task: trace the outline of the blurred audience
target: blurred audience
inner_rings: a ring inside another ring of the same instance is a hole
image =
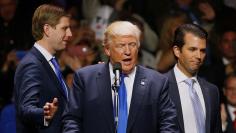
[[[221,105],[221,112],[222,128],[224,133],[235,133],[236,131],[236,74],[235,72],[228,75],[225,81],[224,88],[224,94],[226,98],[226,102],[225,103]]]
[[[225,29],[219,36],[218,43],[214,53],[213,54],[212,64],[211,64],[205,68],[204,67],[200,73],[200,75],[201,75],[207,79],[210,82],[216,85],[217,85],[220,90],[221,94],[221,101],[223,101],[224,100],[223,95],[223,86],[226,75],[236,70],[236,50],[235,46],[236,38],[236,31],[232,29]]]
[[[1,56],[7,52],[5,51],[9,51],[13,49],[18,49],[16,50],[23,49],[28,49],[30,46],[32,40],[30,32],[30,27],[27,28],[24,24],[24,21],[22,21],[22,16],[21,18],[20,14],[17,14],[17,0],[0,0],[0,41],[1,43],[0,48],[0,52]]]
[[[151,54],[155,55],[155,53],[157,49],[158,45],[158,41],[159,39],[156,33],[155,32],[147,22],[141,15],[136,13],[135,11],[133,3],[130,1],[125,1],[123,4],[122,9],[123,10],[119,12],[119,17],[121,17],[120,15],[122,15],[124,18],[125,14],[127,16],[131,16],[141,22],[143,26],[142,25],[143,30],[142,33],[143,31],[142,49]],[[123,18],[119,18],[121,19]]]
[[[14,84],[14,76],[16,68],[21,57],[18,53],[17,55],[17,51],[13,50],[11,50],[11,51],[7,53],[4,60],[5,60],[1,68],[0,75],[0,85],[1,83],[0,92],[0,110],[6,105],[12,103],[12,99]]]
[[[160,36],[159,45],[158,50],[156,54],[156,62],[157,62],[156,66],[157,70],[163,73],[164,73],[171,69],[174,65],[176,63],[174,55],[172,49],[172,45],[174,36],[174,32],[177,27],[185,23],[187,23],[187,16],[182,12],[176,12],[176,13],[169,16],[165,19],[161,29]]]

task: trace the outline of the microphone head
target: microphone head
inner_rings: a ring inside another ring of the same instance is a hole
[[[117,70],[121,72],[122,71],[122,67],[120,62],[117,62],[113,64],[113,72],[115,75],[116,71]]]

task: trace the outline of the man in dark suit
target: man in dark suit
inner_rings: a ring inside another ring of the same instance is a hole
[[[71,94],[69,98],[69,104],[63,117],[63,133],[70,133],[112,133],[116,132],[121,133],[151,133],[178,132],[178,128],[175,124],[176,115],[176,111],[173,104],[168,95],[168,82],[167,78],[157,72],[147,68],[137,65],[138,50],[140,45],[139,38],[140,40],[140,31],[137,26],[127,21],[117,21],[108,26],[105,32],[104,45],[105,53],[109,58],[109,62],[107,63],[90,66],[80,69],[75,73],[73,86]],[[122,75],[126,75],[123,83],[122,81],[119,89],[119,105],[123,104],[124,107],[119,106],[118,121],[114,118],[116,113],[115,109],[116,107],[114,102],[115,98],[114,93],[112,89],[112,85],[115,81],[113,72],[114,66],[113,66],[118,61],[122,67]],[[120,98],[123,96],[120,93],[121,89],[127,97]],[[120,120],[120,116],[124,116],[125,113],[125,118]],[[123,90],[122,83],[127,89]],[[116,126],[115,121],[119,124]],[[119,127],[123,124],[122,128]]]
[[[22,60],[18,66],[15,75],[14,83],[15,89],[15,100],[16,110],[17,128],[17,132],[22,133],[50,133],[54,132],[57,133],[61,131],[61,116],[67,101],[68,93],[67,87],[63,79],[58,76],[60,76],[60,72],[53,63],[55,53],[60,50],[64,49],[70,37],[72,36],[69,22],[70,18],[63,9],[55,6],[49,5],[40,5],[36,10],[33,17],[32,22],[32,32],[35,39],[37,40],[32,48],[28,53]]]
[[[217,133],[221,132],[220,107],[219,97],[219,93],[217,87],[201,78],[197,74],[199,68],[203,63],[206,53],[207,35],[206,31],[200,27],[196,25],[192,24],[185,24],[180,26],[176,29],[174,38],[173,47],[173,51],[175,56],[177,60],[177,63],[174,68],[167,73],[166,74],[169,79],[169,94],[172,100],[175,104],[177,109],[177,122],[180,129],[182,133]]]
[[[228,75],[227,76],[225,80],[224,89],[224,94],[226,98],[226,102],[221,106],[221,112],[222,128],[224,133],[235,133],[236,131],[236,97],[236,73],[232,73]]]

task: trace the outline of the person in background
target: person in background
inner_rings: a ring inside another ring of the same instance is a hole
[[[0,43],[1,41],[0,48],[0,66],[2,66],[3,62],[5,62],[4,58],[10,51],[15,50],[15,51],[22,50],[28,50],[31,45],[31,44],[33,41],[32,36],[31,38],[30,26],[26,25],[26,24],[28,21],[24,19],[23,14],[22,16],[19,12],[19,5],[18,0],[0,0]]]
[[[174,66],[176,62],[175,57],[172,50],[172,45],[174,34],[175,31],[177,27],[183,24],[187,23],[187,16],[182,12],[176,12],[165,18],[167,19],[165,19],[161,29],[160,35],[159,46],[157,51],[156,52],[156,67],[155,67],[158,71],[162,73],[166,73],[168,71]]]
[[[72,35],[70,28],[70,17],[62,8],[52,5],[44,4],[41,5],[35,10],[32,21],[32,33],[36,41],[34,45],[24,58],[22,59],[17,67],[14,80],[14,95],[16,111],[16,118],[17,132],[20,133],[50,133],[54,132],[57,133],[61,132],[61,118],[65,105],[68,100],[68,93],[67,86],[64,81],[57,62],[54,56],[57,52],[64,49],[69,40]]]
[[[5,62],[4,60],[2,67],[1,65],[0,74],[0,85],[1,83],[0,92],[0,112],[2,108],[8,104],[11,104],[12,102],[13,91],[14,85],[14,77],[15,71],[20,59],[17,55],[17,54],[16,50],[10,50],[4,57]]]
[[[224,89],[224,94],[226,98],[226,102],[225,103],[221,105],[221,112],[222,128],[224,133],[235,133],[236,131],[236,74],[235,72],[228,75],[225,80]]]
[[[214,84],[218,87],[220,94],[221,98],[221,102],[224,102],[224,92],[223,94],[224,81],[229,73],[236,71],[236,30],[232,28],[226,28],[220,33],[218,42],[217,42],[215,50],[213,53],[212,64],[205,68],[205,69],[206,70],[202,69],[199,74],[204,77],[205,77],[206,80]]]
[[[109,58],[109,62],[85,67],[75,72],[72,90],[69,99],[69,103],[65,110],[62,121],[63,121],[63,133],[77,133],[81,132],[86,133],[111,133],[116,131],[119,133],[157,133],[155,132],[164,133],[169,132],[178,133],[178,129],[175,123],[176,115],[176,111],[174,105],[168,95],[167,86],[168,81],[166,77],[153,70],[137,65],[138,57],[138,53],[140,45],[140,37],[141,33],[137,26],[127,21],[115,21],[108,26],[105,33],[103,46],[106,54]],[[121,65],[121,70],[120,74],[121,80],[118,94],[119,100],[118,123],[114,117],[115,107],[114,100],[115,98],[112,86],[115,81],[115,75],[113,72],[114,66],[118,61]]]
[[[194,24],[184,24],[180,26],[175,30],[173,45],[172,46],[174,54],[177,60],[177,62],[173,69],[170,70],[166,75],[169,79],[169,94],[177,109],[177,122],[181,133],[221,133],[220,106],[220,101],[218,88],[214,85],[208,82],[202,78],[198,76],[198,72],[201,65],[202,65],[206,55],[207,36],[207,32],[199,26]]]

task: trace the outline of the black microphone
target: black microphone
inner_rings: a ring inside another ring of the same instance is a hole
[[[121,63],[117,62],[115,64],[114,62],[113,69],[113,73],[115,74],[115,78],[114,85],[117,87],[121,86],[120,85],[120,74],[122,70],[122,68]]]

